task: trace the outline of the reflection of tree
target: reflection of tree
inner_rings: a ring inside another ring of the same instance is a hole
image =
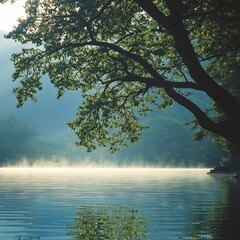
[[[213,240],[212,236],[211,235],[211,227],[206,219],[203,219],[202,217],[199,219],[194,219],[195,224],[192,225],[190,230],[187,235],[188,235],[186,239],[197,240]],[[197,222],[199,223],[196,223]]]
[[[26,236],[16,236],[16,239],[19,240],[40,240],[40,237]]]
[[[240,240],[240,206],[239,202],[240,198],[240,184],[229,179],[224,179],[219,178],[219,181],[222,193],[222,199],[213,204],[212,210],[209,214],[204,216],[200,214],[198,216],[194,216],[194,224],[192,225],[188,235],[190,235],[190,239],[203,240],[209,239],[214,240]]]
[[[218,239],[235,240],[239,240],[240,238],[240,207],[239,203],[240,197],[240,184],[232,180],[228,180],[230,181],[220,181],[221,186],[223,194],[223,199],[221,203],[216,204],[214,208],[214,212],[216,216],[216,218],[214,222],[216,223],[213,229],[213,239],[220,240]]]
[[[68,226],[69,230],[68,235],[73,236],[75,240],[108,240],[106,239],[115,240],[142,240],[146,239],[146,221],[144,218],[137,216],[138,211],[134,209],[130,209],[126,206],[114,205],[112,206],[104,206],[106,207],[98,206],[94,207],[90,206],[83,207],[79,209],[76,214],[75,220],[75,224],[72,226]]]

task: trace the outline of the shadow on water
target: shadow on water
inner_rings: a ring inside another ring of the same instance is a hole
[[[208,239],[215,240],[240,240],[240,182],[238,182],[225,176],[213,176],[214,179],[218,181],[221,191],[221,197],[213,203],[211,210],[207,216],[205,215],[197,214],[193,216],[192,226],[190,228],[187,235],[184,239],[204,240]]]
[[[107,206],[87,206],[79,208],[76,214],[74,224],[71,226],[66,226],[69,230],[67,235],[72,236],[74,240],[108,240],[146,240],[146,230],[147,224],[146,220],[142,217],[138,216],[138,210],[121,205],[111,205]]]

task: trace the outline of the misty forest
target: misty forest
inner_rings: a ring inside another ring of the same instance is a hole
[[[222,149],[215,143],[210,138],[202,141],[194,141],[193,131],[191,129],[192,126],[185,124],[192,121],[192,116],[184,109],[180,106],[175,104],[168,109],[162,110],[160,114],[157,111],[150,114],[146,117],[140,116],[141,121],[148,129],[143,130],[141,134],[141,140],[127,148],[122,147],[119,152],[111,153],[108,148],[99,148],[90,154],[83,148],[75,145],[76,137],[65,123],[74,119],[76,110],[79,104],[82,104],[83,99],[80,93],[73,92],[67,93],[60,99],[56,101],[57,91],[49,82],[49,78],[43,76],[43,91],[38,94],[36,103],[29,102],[21,108],[16,108],[17,100],[12,92],[16,84],[11,82],[11,76],[14,69],[10,60],[12,54],[21,50],[21,45],[8,40],[4,38],[4,32],[1,32],[1,46],[3,46],[3,53],[0,57],[1,67],[5,70],[2,74],[1,85],[2,93],[0,96],[2,105],[0,107],[2,112],[0,120],[1,152],[0,153],[1,165],[17,164],[24,159],[31,164],[37,161],[47,159],[59,162],[68,160],[81,165],[97,164],[124,165],[134,165],[172,167],[213,167],[218,165],[223,156],[227,156],[227,152]],[[209,107],[210,103],[207,99],[197,94],[194,99],[203,107]]]
[[[12,54],[21,50],[21,45],[8,40],[4,38],[4,32],[1,32],[1,45],[4,50],[0,57],[1,66],[4,70],[1,79],[2,93],[0,96],[2,105],[0,107],[2,113],[0,120],[1,150],[0,155],[1,165],[16,164],[25,159],[31,164],[36,161],[46,159],[51,159],[55,161],[58,159],[72,161],[81,165],[94,163],[94,164],[103,162],[112,165],[141,165],[181,167],[213,167],[218,165],[222,157],[227,156],[227,152],[223,150],[220,146],[213,142],[211,138],[201,141],[194,141],[193,131],[188,123],[192,121],[192,116],[183,108],[176,104],[167,109],[161,110],[161,113],[153,112],[145,117],[139,115],[142,124],[149,127],[141,132],[141,140],[127,148],[123,147],[117,152],[113,153],[107,148],[99,148],[91,153],[88,153],[83,147],[75,146],[76,139],[73,133],[65,123],[74,119],[77,108],[83,101],[81,94],[77,92],[68,92],[60,99],[56,100],[57,94],[57,90],[50,83],[48,77],[43,76],[43,91],[38,93],[36,103],[27,102],[22,108],[16,108],[17,100],[12,92],[17,83],[11,83],[11,76],[14,69],[10,60]],[[210,106],[210,101],[200,95],[196,95],[195,99],[201,106],[206,108]]]
[[[91,1],[81,2],[63,1],[60,5],[55,1],[27,1],[25,18],[20,19],[14,30],[9,33],[1,32],[1,66],[4,70],[1,79],[2,84],[1,105],[1,139],[2,143],[1,164],[17,162],[21,159],[38,159],[59,157],[80,161],[78,156],[86,161],[101,161],[108,159],[114,164],[138,164],[162,166],[198,166],[213,167],[219,165],[230,165],[238,170],[239,154],[239,82],[239,56],[238,5],[235,1],[228,3],[224,1],[218,3],[197,1],[146,3],[144,1],[122,2],[116,5],[111,1]]]

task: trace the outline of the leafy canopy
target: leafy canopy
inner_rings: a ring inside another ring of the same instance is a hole
[[[103,146],[110,145],[111,150],[117,150],[119,146],[135,142],[141,137],[140,133],[144,128],[139,122],[139,114],[146,115],[155,104],[159,110],[172,105],[174,100],[190,110],[200,123],[206,121],[211,126],[216,123],[202,109],[189,99],[192,90],[204,91],[204,84],[200,83],[189,70],[191,63],[177,45],[176,39],[178,27],[174,28],[170,17],[175,14],[179,18],[179,13],[174,13],[168,1],[148,2],[163,20],[162,26],[154,17],[154,10],[151,17],[148,12],[149,8],[144,9],[144,1],[115,0],[27,0],[26,6],[27,18],[21,20],[15,30],[7,36],[24,44],[31,42],[33,47],[23,49],[21,53],[14,54],[12,58],[15,66],[14,81],[18,80],[20,84],[14,91],[19,101],[18,106],[23,105],[29,98],[36,102],[36,93],[43,88],[41,80],[43,75],[48,75],[53,85],[58,88],[58,98],[62,97],[66,90],[75,91],[81,91],[84,99],[83,103],[78,109],[75,120],[68,125],[75,131],[78,138],[77,144],[84,146],[93,151],[97,144]],[[230,25],[240,21],[235,12],[230,8],[223,8],[221,4],[213,4],[213,1],[190,1],[186,0],[180,5],[181,17],[190,39],[193,47],[197,53],[197,58],[200,63],[208,60],[208,70],[212,77],[224,60],[231,66],[232,62],[239,62],[239,54],[235,54],[239,41],[239,31],[228,29]],[[223,71],[229,71],[227,66]]]

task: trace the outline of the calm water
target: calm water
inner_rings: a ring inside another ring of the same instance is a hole
[[[70,239],[79,240],[103,240],[107,239],[114,240],[160,240],[189,239],[240,240],[240,183],[225,177],[211,177],[205,173],[209,170],[145,169],[90,169],[67,168],[51,169],[1,168],[0,173],[0,240],[33,240],[37,239],[44,240],[66,240]]]

